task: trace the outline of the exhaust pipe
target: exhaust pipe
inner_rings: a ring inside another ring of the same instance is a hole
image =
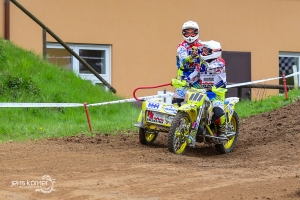
[[[213,138],[216,139],[227,140],[228,142],[229,138],[230,137],[236,135],[236,132],[228,132],[225,137],[221,137],[209,135],[205,135],[205,137]]]

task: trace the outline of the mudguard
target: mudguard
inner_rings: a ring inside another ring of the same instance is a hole
[[[224,102],[225,106],[225,113],[229,113],[227,114],[228,118],[228,121],[230,121],[235,109],[235,105],[238,101],[239,103],[239,98],[237,97],[228,97],[230,98],[226,98]]]

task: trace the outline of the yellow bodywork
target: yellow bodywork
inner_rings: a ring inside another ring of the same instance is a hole
[[[158,131],[167,132],[175,115],[176,115],[178,106],[166,103],[164,103],[161,99],[157,98],[155,98],[142,102],[141,111],[138,118],[138,122],[145,128]]]

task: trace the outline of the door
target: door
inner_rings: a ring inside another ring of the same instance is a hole
[[[222,57],[225,61],[226,65],[227,84],[236,83],[240,83],[247,82],[251,81],[251,52],[243,52],[227,51],[223,51],[222,53]],[[251,99],[251,97],[250,88],[242,88],[242,99]],[[226,97],[237,97],[238,93],[238,89],[236,88],[229,88]]]

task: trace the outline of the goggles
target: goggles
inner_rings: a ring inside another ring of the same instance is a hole
[[[198,34],[198,30],[196,29],[186,29],[182,31],[182,34],[186,37],[191,37],[189,36],[194,37]]]
[[[208,47],[203,47],[202,51],[202,55],[206,56],[212,54],[214,52],[223,51],[220,49],[213,49],[215,50],[211,49],[207,48]]]

